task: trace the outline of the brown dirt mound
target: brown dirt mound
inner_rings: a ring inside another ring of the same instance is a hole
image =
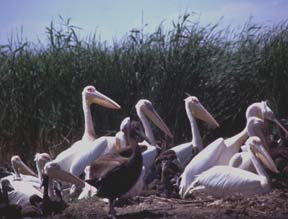
[[[116,208],[117,214],[117,218],[126,219],[150,219],[155,218],[168,219],[183,218],[187,219],[198,218],[266,218],[288,218],[288,189],[274,189],[273,191],[264,195],[260,195],[250,198],[245,198],[237,196],[221,199],[217,199],[210,196],[204,197],[196,197],[195,199],[185,200],[170,198],[164,198],[153,195],[147,196],[140,196],[135,198],[129,203],[119,203]],[[96,198],[88,200],[71,202],[69,207],[60,215],[55,216],[51,218],[88,218],[107,219],[108,217],[106,213],[108,208],[107,204]]]

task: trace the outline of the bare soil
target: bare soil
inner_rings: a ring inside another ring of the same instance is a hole
[[[135,197],[127,203],[118,203],[116,208],[117,214],[117,218],[126,219],[150,219],[155,218],[168,219],[183,218],[188,219],[197,218],[225,218],[229,219],[244,218],[288,218],[288,190],[287,181],[279,181],[274,179],[272,182],[273,190],[267,194],[261,195],[257,195],[253,197],[247,198],[236,196],[221,199],[210,196],[200,197],[195,197],[187,200],[183,200],[176,198],[166,198],[154,195],[157,191],[148,190],[141,196]],[[78,201],[73,201],[69,203],[69,207],[61,214],[49,218],[62,218],[66,219],[75,218],[108,219],[107,212],[108,208],[108,204],[97,198],[91,198],[93,199]]]

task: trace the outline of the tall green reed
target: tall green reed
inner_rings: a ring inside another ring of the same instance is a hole
[[[189,124],[185,114],[184,104],[185,92],[197,96],[221,124],[221,128],[214,131],[199,123],[206,144],[218,136],[229,136],[240,130],[245,124],[244,112],[247,106],[253,102],[268,99],[278,117],[287,117],[288,107],[286,95],[288,91],[286,84],[288,76],[288,27],[286,21],[268,28],[248,21],[242,31],[236,32],[229,27],[225,28],[215,25],[202,26],[187,15],[182,15],[174,24],[172,30],[166,30],[162,23],[153,33],[145,33],[143,29],[135,29],[124,39],[109,45],[96,39],[96,34],[84,40],[78,37],[79,28],[73,26],[69,20],[61,19],[59,27],[52,23],[46,28],[47,38],[47,45],[23,41],[21,37],[7,45],[0,46],[0,137],[1,151],[5,153],[0,159],[5,161],[11,154],[18,153],[30,160],[35,151],[49,151],[55,155],[81,137],[84,128],[81,104],[81,94],[83,87],[89,84],[95,85],[97,89],[120,103],[123,109],[119,112],[96,106],[92,107],[95,128],[98,135],[113,134],[119,127],[121,119],[128,115],[135,116],[134,104],[141,98],[150,99],[175,135],[174,144],[179,143],[191,138]],[[159,138],[163,138],[156,129]]]

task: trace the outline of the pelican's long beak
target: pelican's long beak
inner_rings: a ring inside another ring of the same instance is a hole
[[[276,173],[279,173],[279,171],[276,166],[276,165],[269,154],[265,148],[261,143],[257,148],[256,151],[256,155],[263,163],[267,168]]]
[[[194,107],[192,108],[194,109],[191,109],[192,114],[199,119],[213,126],[214,127],[218,127],[220,126],[213,116],[209,113],[205,107],[200,103],[198,103],[198,105]]]
[[[171,132],[168,127],[157,112],[156,111],[153,106],[147,105],[143,108],[143,113],[161,130],[167,135],[171,138],[173,138],[173,134]]]
[[[91,101],[92,102],[105,107],[107,108],[116,109],[121,109],[121,106],[113,100],[98,91],[95,91],[93,95],[93,97]]]
[[[143,131],[136,130],[136,134],[140,137],[142,141],[145,141],[149,144],[151,144],[151,142],[148,137],[147,137]]]
[[[22,160],[18,160],[17,162],[18,166],[17,166],[21,173],[25,175],[31,175],[37,177],[37,174],[25,164]]]
[[[288,132],[286,128],[275,118],[274,117],[273,122],[277,123],[275,124],[278,125],[285,133],[286,134],[288,135]]]
[[[254,128],[254,132],[256,136],[258,136],[261,140],[262,143],[266,150],[267,151],[268,149],[268,151],[270,150],[269,146],[267,142],[264,134],[262,128]],[[251,136],[251,133],[250,135],[248,130],[248,135]]]

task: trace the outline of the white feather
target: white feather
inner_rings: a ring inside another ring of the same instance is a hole
[[[270,188],[269,185],[266,185],[267,181],[266,177],[262,176],[240,169],[228,166],[215,166],[197,176],[195,180],[187,191],[191,193],[196,192],[213,195],[215,196],[222,197],[233,194],[239,193],[243,195],[249,195],[263,193],[267,192]]]

